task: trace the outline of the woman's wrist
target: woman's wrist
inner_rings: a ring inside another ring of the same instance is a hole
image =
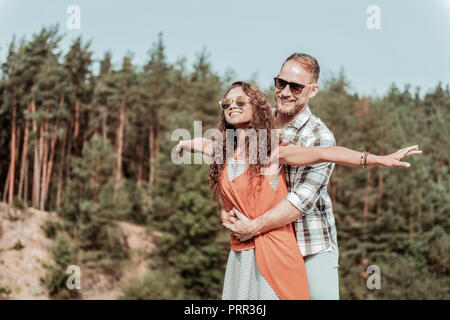
[[[190,140],[184,140],[180,141],[180,144],[183,150],[190,151],[191,147],[190,149]]]

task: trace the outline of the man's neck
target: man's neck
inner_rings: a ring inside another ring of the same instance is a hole
[[[276,127],[281,127],[295,119],[297,117],[306,110],[306,109],[308,105],[306,104],[302,109],[295,114],[293,115],[289,115],[283,114],[278,111],[276,113]]]

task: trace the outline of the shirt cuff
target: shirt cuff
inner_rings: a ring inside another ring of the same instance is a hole
[[[302,213],[303,216],[305,213],[305,209],[306,209],[298,195],[293,192],[289,192],[286,196],[285,199],[287,200]]]

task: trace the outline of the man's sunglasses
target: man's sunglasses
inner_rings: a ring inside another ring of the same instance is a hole
[[[283,90],[288,84],[292,93],[297,95],[300,94],[305,87],[312,87],[316,85],[317,84],[311,84],[305,85],[293,82],[289,82],[277,77],[274,77],[274,79],[275,87],[280,90]]]
[[[219,105],[222,110],[226,110],[227,109],[235,102],[235,103],[237,107],[242,108],[248,103],[249,99],[249,97],[243,96],[238,96],[234,99],[228,98],[219,101]]]

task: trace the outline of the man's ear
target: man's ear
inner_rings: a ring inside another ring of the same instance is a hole
[[[317,85],[313,87],[309,96],[309,98],[311,98],[317,95],[319,91],[319,86]]]

